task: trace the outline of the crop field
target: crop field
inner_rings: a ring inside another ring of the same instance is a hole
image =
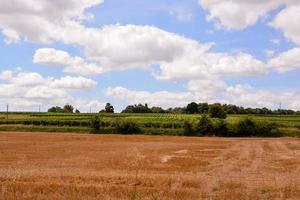
[[[154,135],[181,135],[183,132],[184,121],[189,121],[195,123],[199,120],[200,116],[199,114],[187,115],[189,114],[105,114],[90,114],[46,113],[9,113],[8,115],[5,113],[0,113],[0,131],[28,131],[51,132],[78,132],[85,133],[90,131],[90,120],[97,115],[103,121],[106,132],[113,133],[112,127],[114,126],[114,122],[120,120],[133,121],[139,125],[143,129],[144,133]],[[286,134],[288,136],[300,136],[300,116],[295,115],[291,116],[267,115],[228,115],[226,121],[230,124],[238,123],[239,121],[248,117],[258,122],[269,122],[277,124]]]
[[[21,199],[73,199],[111,199],[179,199],[228,200],[246,200],[277,199],[296,200],[300,199],[300,140],[296,138],[255,139],[239,138],[227,138],[147,136],[97,135],[74,134],[36,133],[8,132],[0,132],[0,199],[10,200]]]

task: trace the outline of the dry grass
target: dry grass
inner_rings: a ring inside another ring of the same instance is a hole
[[[165,137],[137,136],[110,136],[32,133],[0,133],[0,199],[10,200],[15,199],[88,199],[147,199],[151,200],[166,199],[194,199],[219,200],[292,199],[296,200],[300,199],[300,140],[293,138],[263,139],[240,139],[206,138]]]

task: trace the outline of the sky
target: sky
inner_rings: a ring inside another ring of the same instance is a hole
[[[271,109],[277,109],[281,103],[282,108],[300,110],[300,2],[295,0],[150,0],[11,0],[0,2],[0,110],[5,110],[8,103],[10,111],[46,111],[49,107],[71,104],[83,112],[99,112],[109,101],[119,112],[128,104],[146,103],[150,106],[159,106],[165,108],[183,106],[192,101],[199,102],[235,104],[246,107],[267,107]]]

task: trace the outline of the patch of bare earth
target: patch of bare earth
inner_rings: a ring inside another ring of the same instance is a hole
[[[296,200],[300,199],[300,140],[293,138],[263,139],[197,138],[172,137],[131,136],[109,135],[86,135],[31,133],[0,133],[0,199],[10,200],[15,199],[89,199],[192,199],[225,200],[284,199]]]

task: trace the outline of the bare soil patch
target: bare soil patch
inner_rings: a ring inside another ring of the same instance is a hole
[[[295,138],[258,139],[246,138],[201,138],[146,136],[96,135],[60,134],[29,133],[0,133],[0,199],[8,200],[17,199],[119,199],[187,199],[227,200],[284,199],[296,200],[300,199],[300,140]]]

